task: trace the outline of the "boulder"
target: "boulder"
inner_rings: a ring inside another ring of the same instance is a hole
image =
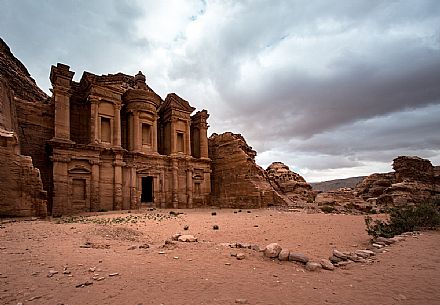
[[[281,261],[287,261],[289,260],[289,256],[290,252],[288,249],[282,249],[278,256],[278,259]]]
[[[197,242],[197,238],[196,238],[192,235],[182,235],[178,237],[178,241],[181,242]]]
[[[306,255],[299,253],[290,252],[289,257],[289,261],[300,262],[298,263],[307,264],[305,263],[309,262],[309,258]]]
[[[268,245],[267,245],[264,251],[264,255],[267,257],[271,258],[275,258],[278,257],[278,256],[282,250],[281,246],[276,243],[272,243]]]

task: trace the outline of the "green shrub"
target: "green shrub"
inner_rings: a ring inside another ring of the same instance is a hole
[[[322,206],[320,209],[325,213],[331,213],[337,210],[336,209],[336,208],[332,206],[326,205]]]
[[[366,229],[369,235],[376,237],[380,236],[389,238],[402,233],[422,229],[435,229],[440,227],[440,211],[438,203],[434,202],[435,203],[428,203],[419,205],[414,207],[394,208],[390,209],[389,214],[389,221],[378,220],[374,220],[369,216],[365,217]]]

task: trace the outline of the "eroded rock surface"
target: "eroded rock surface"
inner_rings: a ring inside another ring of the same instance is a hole
[[[267,178],[268,176],[269,181],[276,191],[288,198],[289,205],[300,206],[304,207],[304,206],[313,202],[316,192],[313,191],[311,185],[307,183],[305,179],[300,175],[290,170],[289,167],[281,162],[273,162],[266,170]]]
[[[266,178],[264,170],[256,164],[255,160],[256,152],[246,142],[242,135],[228,132],[221,134],[213,134],[209,139],[209,157],[212,161],[212,187],[211,192],[213,205],[222,207],[241,208],[257,208],[266,207],[272,205],[285,205],[285,201],[281,197],[274,189]]]

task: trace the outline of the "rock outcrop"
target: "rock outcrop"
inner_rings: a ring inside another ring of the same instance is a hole
[[[289,205],[295,206],[299,206],[303,207],[308,203],[312,203],[316,194],[312,189],[312,186],[306,182],[306,181],[303,177],[296,173],[291,171],[288,166],[280,162],[273,162],[266,170],[266,174],[268,178],[270,183],[274,188],[277,192],[287,197],[289,201]]]
[[[355,196],[355,194],[351,188],[341,188],[333,191],[324,192],[317,194],[315,199],[315,203],[319,207],[326,212],[344,212],[355,213],[356,211],[361,212],[367,212],[373,209],[375,206],[367,202],[361,198]]]
[[[383,174],[374,174],[369,176],[356,186],[355,190],[355,194],[367,201],[378,206],[398,206],[415,205],[436,200],[440,200],[440,183],[437,169],[428,160],[417,157],[404,156],[400,156],[393,160],[393,168],[395,172]]]
[[[229,132],[221,134],[213,134],[209,139],[209,157],[212,161],[212,172],[211,177],[212,185],[211,192],[212,198],[211,203],[216,206],[222,207],[241,208],[259,208],[274,205],[285,205],[285,202],[273,188],[266,178],[264,170],[255,163],[256,152],[247,144],[243,136]]]
[[[0,180],[0,216],[46,216],[47,211],[46,200],[46,193],[43,188],[39,170],[33,166],[31,157],[20,155],[19,140],[17,136],[17,121],[14,96],[13,91],[9,88],[7,80],[0,74]]]

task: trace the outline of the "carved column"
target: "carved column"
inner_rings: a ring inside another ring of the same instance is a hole
[[[178,164],[178,160],[176,159],[172,159],[172,200],[173,208],[178,208]]]
[[[131,177],[130,182],[130,208],[133,209],[139,208],[138,207],[138,202],[139,198],[137,190],[137,180],[136,169],[134,166],[130,168]]]
[[[171,130],[170,139],[171,145],[170,150],[170,154],[172,154],[176,153],[177,149],[176,148],[176,137],[175,120],[174,118],[170,120],[170,125],[171,123],[170,130]]]
[[[134,111],[133,114],[134,115],[133,122],[133,129],[134,151],[140,151],[140,128],[139,112],[138,111]]]
[[[100,208],[100,162],[98,161],[92,161],[92,160],[88,162],[92,165],[91,190],[90,191],[91,196],[90,201],[91,208],[90,206],[91,211],[98,211]]]
[[[98,124],[100,123],[99,120],[99,100],[92,98],[94,99],[90,99],[91,107],[91,114],[90,135],[90,142],[93,143],[99,143],[99,129]]]
[[[201,123],[200,126],[199,130],[200,152],[200,158],[207,158],[209,157],[208,150],[208,139],[207,134],[208,124],[206,123]]]
[[[119,147],[121,147],[121,122],[120,115],[121,105],[117,104],[115,105],[114,106],[114,125],[113,132],[114,130],[113,136],[113,140],[114,146]]]
[[[53,163],[53,201],[52,216],[60,216],[64,214],[69,214],[71,206],[69,193],[68,182],[68,162],[70,162],[70,158],[63,156],[52,156],[51,160]]]
[[[113,209],[116,210],[121,210],[122,208],[123,197],[122,190],[122,166],[126,165],[125,164],[122,160],[122,156],[121,155],[117,155],[116,154],[114,164],[113,162],[114,168],[114,204]]]
[[[158,145],[157,128],[157,116],[155,116],[154,119],[152,129],[152,138],[153,148],[153,152],[158,152]]]
[[[188,199],[187,206],[189,208],[193,208],[193,180],[192,178],[193,174],[193,170],[192,168],[188,168],[187,173],[187,177],[186,181],[187,185],[187,201]]]
[[[74,73],[75,72],[70,71],[70,67],[64,64],[58,63],[56,67],[54,66],[51,67],[50,79],[52,84],[55,110],[54,131],[54,136],[55,140],[59,140],[70,141],[70,105],[71,87],[71,83]]]
[[[191,147],[190,132],[191,122],[189,119],[186,123],[186,129],[184,142],[184,151],[187,155],[191,156]]]

